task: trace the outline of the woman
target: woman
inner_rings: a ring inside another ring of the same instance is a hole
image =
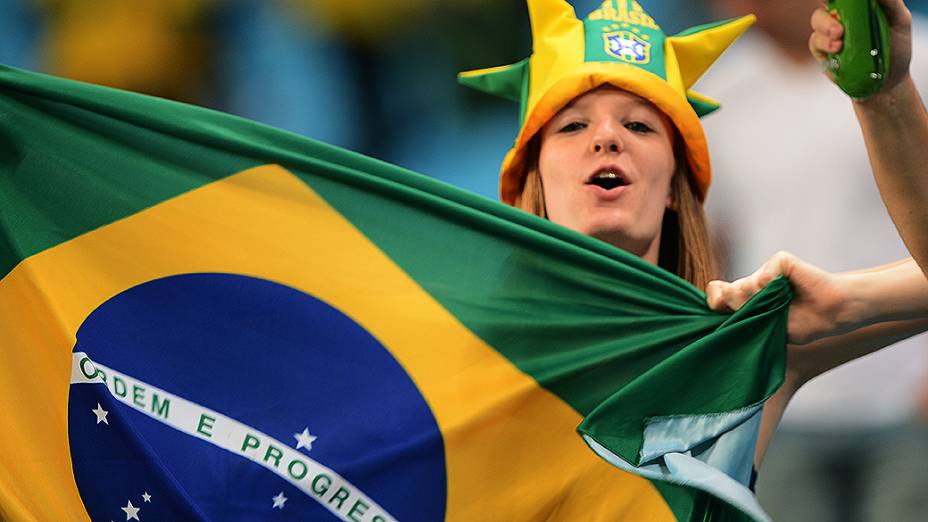
[[[667,37],[636,1],[607,0],[581,23],[565,0],[528,0],[534,39],[533,57],[513,65],[461,73],[461,83],[521,102],[522,128],[502,167],[500,189],[502,201],[628,251],[670,271],[703,290],[715,274],[702,204],[711,182],[708,148],[699,117],[718,109],[718,104],[690,89],[717,57],[755,21],[753,15]],[[769,435],[762,435],[755,463],[763,453]],[[776,423],[768,422],[763,429],[771,433]]]
[[[711,180],[708,150],[699,118],[717,109],[719,104],[689,89],[718,56],[753,23],[753,15],[667,37],[636,1],[607,0],[581,23],[565,0],[527,0],[533,28],[534,50],[532,57],[512,65],[462,73],[459,78],[462,84],[521,102],[522,128],[502,167],[500,186],[501,201],[630,251],[673,272],[702,289],[714,275],[702,204]]]
[[[679,142],[674,126],[667,116],[641,97],[606,84],[579,96],[558,112],[542,129],[537,137],[537,152],[531,150],[524,188],[517,205],[526,210],[577,231],[600,239],[678,274],[703,289],[712,274],[712,261],[702,207],[696,196],[685,166],[685,158],[674,155],[675,143]]]
[[[666,36],[638,3],[630,0],[607,0],[583,22],[577,20],[571,7],[562,0],[528,0],[535,46],[532,57],[512,65],[460,74],[461,83],[521,102],[522,128],[502,167],[500,189],[502,201],[628,251],[672,271],[704,291],[713,276],[712,256],[702,207],[711,179],[707,147],[699,118],[719,107],[715,102],[689,89],[724,50],[754,21],[752,16]],[[800,365],[795,357],[791,358],[785,386],[766,404],[754,461],[758,465],[788,400],[804,381],[845,361],[851,354],[878,348],[927,328],[928,323],[906,324],[873,334],[856,332],[817,348],[825,358]]]

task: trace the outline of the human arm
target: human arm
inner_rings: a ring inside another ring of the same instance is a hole
[[[897,321],[871,325],[840,336],[825,338],[806,345],[788,345],[787,350],[787,371],[783,386],[766,402],[762,415],[760,430],[755,450],[754,465],[759,468],[768,446],[788,404],[794,394],[809,380],[831,369],[912,336],[928,330],[928,318],[915,320]]]
[[[885,205],[910,253],[924,272],[928,274],[928,117],[909,70],[912,52],[911,14],[902,0],[880,0],[890,23],[890,70],[882,90],[872,97],[852,102],[863,133],[875,178]],[[818,61],[824,60],[829,52],[839,52],[843,45],[843,28],[838,20],[820,7],[812,16],[813,33],[810,38],[810,50]]]
[[[711,309],[725,312],[739,309],[746,301],[780,274],[790,279],[794,295],[789,311],[788,339],[791,344],[804,345],[823,338],[844,334],[873,324],[912,319],[928,319],[928,280],[911,258],[878,267],[838,274],[829,273],[790,254],[781,252],[773,256],[753,274],[732,282],[716,281],[710,282],[707,288],[707,303]]]
[[[778,253],[751,275],[733,282],[713,281],[707,287],[707,300],[711,308],[720,311],[737,310],[758,291],[779,275],[789,277],[795,295],[789,309],[788,334],[791,343],[788,347],[788,362],[785,383],[765,404],[755,455],[755,466],[759,466],[768,445],[790,399],[801,386],[816,376],[844,363],[872,352],[928,329],[928,281],[911,258],[879,267],[841,274],[830,274],[787,253]]]

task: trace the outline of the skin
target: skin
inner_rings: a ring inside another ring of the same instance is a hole
[[[795,296],[790,308],[789,325],[788,370],[785,384],[765,406],[755,462],[759,464],[769,440],[791,397],[805,382],[830,369],[928,329],[928,232],[928,146],[928,117],[909,72],[911,56],[911,15],[902,0],[880,0],[890,22],[891,69],[882,90],[871,98],[851,101],[863,132],[875,178],[886,206],[900,234],[913,257],[892,264],[844,274],[830,274],[787,253],[777,253],[753,274],[733,282],[715,281],[707,286],[707,302],[711,308],[720,311],[735,311],[776,276],[783,275],[790,279]],[[844,29],[834,15],[819,7],[811,16],[812,31],[808,45],[813,57],[820,62],[843,47]],[[928,396],[927,392],[921,401],[920,415],[928,420]]]
[[[542,129],[539,164],[549,220],[601,239],[656,264],[659,256],[660,234],[664,212],[671,205],[670,184],[675,168],[672,124],[664,114],[636,95],[606,85],[580,96],[563,109]],[[733,283],[713,281],[707,290],[710,307],[723,311],[735,310],[780,273],[790,277],[796,296],[790,315],[790,340],[809,344],[801,349],[795,344],[789,347],[786,383],[765,406],[754,461],[758,468],[791,396],[808,380],[834,367],[927,329],[928,320],[893,321],[922,317],[915,311],[921,306],[928,308],[928,283],[912,263],[901,263],[872,271],[840,276],[830,275],[788,254],[778,254],[753,275]],[[905,313],[887,303],[878,314],[869,307],[866,293],[859,299],[850,298],[851,293],[872,287],[883,276],[897,279],[894,295],[907,295],[912,309]],[[600,171],[617,172],[629,185],[607,191],[588,182]],[[813,342],[824,332],[845,334]],[[919,285],[924,286],[924,301]]]
[[[901,0],[881,0],[890,21],[891,68],[884,89],[869,99],[853,101],[854,109],[861,126],[876,181],[887,209],[910,253],[924,272],[928,274],[928,147],[928,117],[909,71],[911,56],[911,15]],[[822,59],[824,50],[841,49],[843,30],[838,22],[823,10],[818,10],[812,20],[814,32],[810,40],[810,48],[817,59]]]
[[[666,116],[640,97],[607,85],[586,93],[563,109],[542,129],[539,157],[539,170],[544,188],[547,214],[552,221],[611,243],[656,264],[659,256],[661,227],[664,213],[671,204],[670,184],[675,168],[672,124]],[[798,387],[799,377],[793,377],[765,406],[754,461],[758,467],[789,399]],[[608,191],[588,184],[589,178],[602,170],[619,172],[630,183],[626,186]],[[791,367],[790,375],[799,373]]]
[[[791,397],[809,380],[835,367],[873,352],[928,329],[928,281],[912,258],[878,267],[840,274],[830,274],[788,253],[782,252],[775,255],[753,274],[733,282],[712,281],[707,288],[707,298],[710,308],[720,311],[736,310],[768,283],[781,274],[790,279],[794,294],[788,321],[788,367],[784,385],[765,405],[755,462],[757,467]],[[918,401],[917,416],[928,420],[928,392],[923,392]]]
[[[707,300],[711,309],[726,312],[736,310],[767,284],[779,275],[789,277],[794,293],[788,324],[789,342],[796,345],[805,345],[830,337],[846,334],[858,329],[879,323],[917,319],[928,319],[928,282],[915,262],[911,258],[875,268],[833,275],[788,253],[782,252],[773,256],[753,274],[730,283],[722,281],[710,281],[707,291]]]
[[[790,278],[796,297],[790,309],[789,340],[796,344],[806,344],[826,337],[840,335],[880,322],[903,319],[928,317],[928,287],[924,275],[928,259],[928,174],[925,170],[928,160],[928,117],[909,73],[911,54],[911,15],[902,0],[880,0],[887,13],[891,28],[891,68],[883,90],[866,100],[852,100],[863,130],[875,176],[885,203],[901,235],[914,258],[889,265],[846,274],[831,274],[806,263],[787,253],[778,253],[752,275],[731,283],[721,281],[710,283],[707,291],[709,307],[721,311],[736,310],[766,283],[781,273]],[[812,56],[820,61],[843,48],[844,29],[834,15],[819,7],[811,17],[812,32],[808,43]]]
[[[581,95],[560,111],[541,131],[539,170],[545,191],[546,210],[550,220],[574,230],[600,239],[637,255],[652,263],[658,263],[661,228],[664,212],[671,203],[671,181],[675,168],[673,149],[673,125],[666,116],[641,97],[610,86],[603,86]],[[601,171],[615,172],[629,183],[625,186],[607,191],[588,182],[594,174]]]

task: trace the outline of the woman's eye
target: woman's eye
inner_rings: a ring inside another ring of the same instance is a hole
[[[649,133],[653,131],[648,125],[642,122],[630,122],[624,126],[629,130],[633,132],[640,133]]]
[[[579,122],[571,122],[561,128],[559,132],[571,132],[575,131],[580,130],[587,126],[583,123]]]

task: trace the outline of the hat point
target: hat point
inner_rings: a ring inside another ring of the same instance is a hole
[[[742,17],[707,25],[699,26],[686,30],[677,35],[667,37],[667,45],[672,47],[679,64],[680,75],[684,88],[689,89],[704,74],[726,49],[746,31],[756,20],[755,15],[747,15]]]

